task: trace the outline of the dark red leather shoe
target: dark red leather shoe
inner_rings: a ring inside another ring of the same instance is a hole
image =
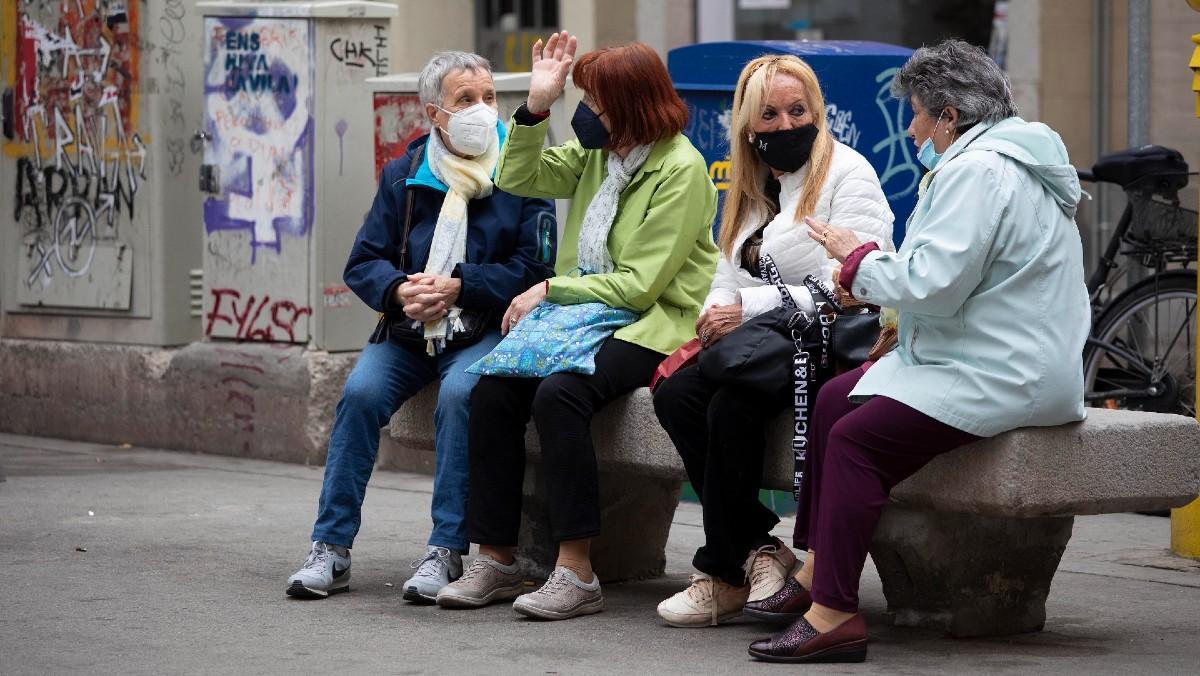
[[[771,596],[761,600],[745,604],[742,615],[761,621],[778,624],[787,624],[803,616],[809,609],[812,603],[811,594],[793,577],[789,576],[780,590]]]
[[[863,662],[867,654],[867,637],[865,620],[857,614],[830,632],[823,634],[814,629],[810,623],[802,617],[783,632],[770,639],[757,641],[750,645],[748,652],[751,656],[762,661],[788,663],[823,662]]]

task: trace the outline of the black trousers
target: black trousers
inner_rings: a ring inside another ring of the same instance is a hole
[[[532,414],[540,440],[551,535],[556,542],[593,537],[600,533],[598,470],[590,429],[592,417],[608,403],[640,387],[646,386],[664,354],[610,337],[595,356],[595,374],[559,373],[543,379],[483,376],[472,393],[469,429],[470,486],[468,502],[468,538],[472,543],[511,547],[518,543],[525,462],[525,430]]]
[[[779,521],[778,516],[758,500],[763,472],[767,425],[788,406],[790,390],[785,383],[774,393],[717,383],[704,378],[695,365],[678,371],[659,386],[654,395],[655,410],[659,420],[673,441],[685,465],[688,476],[701,501],[705,542],[696,552],[693,561],[694,568],[738,587],[746,583],[742,566],[751,550],[773,542],[769,532]]]

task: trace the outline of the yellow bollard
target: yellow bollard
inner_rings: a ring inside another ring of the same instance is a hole
[[[1200,500],[1196,500],[1184,507],[1172,510],[1171,519],[1171,549],[1175,554],[1200,560]],[[1195,46],[1189,65],[1194,73],[1192,88],[1196,96],[1196,115],[1200,118],[1200,34],[1196,34],[1191,37]],[[1200,12],[1200,0],[1188,0],[1190,6]],[[1198,381],[1196,402],[1200,402],[1200,381]],[[1200,345],[1197,346],[1198,363],[1200,363]],[[1197,319],[1198,332],[1200,330],[1200,315]]]

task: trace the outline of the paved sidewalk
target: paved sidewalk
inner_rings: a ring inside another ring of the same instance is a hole
[[[740,621],[712,629],[675,630],[659,623],[653,606],[686,584],[691,554],[702,538],[696,505],[681,505],[672,528],[666,579],[604,587],[608,609],[600,615],[555,624],[524,620],[504,606],[458,612],[404,604],[399,587],[428,532],[429,477],[379,472],[372,480],[354,559],[352,592],[321,602],[290,601],[283,593],[285,579],[303,560],[320,485],[321,469],[250,460],[0,435],[0,554],[0,674],[310,673],[337,669],[339,673],[589,674],[610,673],[792,673],[802,670],[754,663],[744,652],[749,642],[768,633],[762,626]],[[1168,554],[1169,520],[1130,514],[1080,518],[1049,598],[1046,632],[995,640],[951,640],[931,631],[888,627],[878,578],[868,562],[861,592],[873,639],[867,664],[803,667],[804,673],[905,674],[1015,673],[1096,674],[1101,673],[1196,674],[1200,667],[1200,565]]]

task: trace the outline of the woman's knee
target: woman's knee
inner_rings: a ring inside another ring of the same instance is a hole
[[[503,404],[511,395],[505,379],[497,376],[482,376],[466,394],[471,410],[477,412],[490,409]]]
[[[573,415],[589,418],[594,413],[586,396],[580,390],[585,386],[578,374],[554,374],[545,379],[537,388],[533,401],[533,414],[536,419],[546,416],[556,418]]]

